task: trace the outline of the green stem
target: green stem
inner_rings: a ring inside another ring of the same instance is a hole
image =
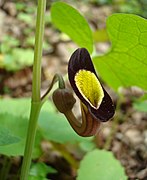
[[[43,42],[44,24],[44,20],[46,4],[46,0],[38,0],[37,17],[36,25],[35,42],[34,57],[33,74],[32,94],[32,101],[36,102],[40,101],[40,96],[41,78],[41,66],[42,50]]]
[[[45,94],[43,95],[41,99],[41,103],[44,104],[44,103],[48,98],[50,94],[50,92],[52,89],[54,84],[58,81],[59,83],[59,87],[60,89],[64,89],[65,87],[65,85],[63,77],[59,74],[55,74],[49,87]]]
[[[31,162],[32,152],[34,144],[36,132],[37,126],[37,122],[41,107],[40,103],[32,103],[31,108],[31,110],[29,124],[27,137],[25,150],[23,162],[22,167],[21,175],[20,179],[23,180],[28,180],[28,176]]]
[[[41,102],[40,94],[41,80],[41,66],[42,50],[43,40],[44,24],[44,20],[46,4],[46,0],[38,0],[37,17],[36,25],[35,44],[34,56],[33,73],[32,93],[32,97],[31,108],[29,123],[26,142],[24,155],[21,172],[20,180],[28,180],[28,176],[31,162],[32,153],[34,145],[35,138],[36,134],[37,124],[38,119],[42,103]]]

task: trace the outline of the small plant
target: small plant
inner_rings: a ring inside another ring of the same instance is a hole
[[[81,136],[91,136],[96,134],[100,125],[100,122],[106,121],[113,117],[114,113],[114,106],[111,99],[105,90],[100,84],[96,73],[92,63],[91,59],[87,50],[83,48],[83,49],[75,51],[71,58],[69,62],[68,75],[69,73],[69,79],[73,88],[81,101],[82,123],[77,120],[72,112],[72,110],[75,100],[71,93],[65,87],[63,78],[59,75],[55,75],[55,76],[48,90],[43,97],[40,97],[40,86],[41,62],[42,42],[44,23],[44,11],[46,2],[39,1],[38,6],[38,11],[36,29],[37,27],[35,46],[35,51],[33,71],[33,79],[32,102],[31,111],[29,123],[28,132],[26,143],[26,145],[22,167],[21,175],[21,179],[27,179],[28,177],[29,169],[31,161],[32,149],[34,144],[36,132],[37,121],[41,107],[46,100],[47,100],[54,83],[58,80],[59,82],[59,88],[53,94],[53,100],[58,110],[65,115],[68,120],[75,131]],[[88,84],[89,88],[87,91],[87,86],[86,82],[88,79]],[[86,81],[86,77],[88,78]]]
[[[33,75],[32,101],[31,106],[31,110],[28,131],[25,150],[21,174],[21,180],[26,180],[28,177],[30,165],[31,161],[32,151],[34,144],[38,117],[42,106],[47,99],[52,88],[55,82],[59,80],[59,88],[53,94],[53,100],[55,104],[59,111],[65,115],[68,120],[75,131],[81,136],[91,136],[96,134],[100,125],[100,121],[106,121],[113,117],[114,113],[114,106],[111,99],[99,82],[98,78],[92,63],[91,59],[87,50],[83,48],[83,49],[75,51],[70,60],[68,69],[69,79],[73,88],[81,101],[82,123],[77,120],[72,112],[72,110],[75,100],[71,93],[65,87],[63,78],[59,75],[55,75],[51,84],[49,88],[45,94],[40,98],[41,70],[41,62],[43,38],[44,20],[44,13],[46,5],[46,0],[43,1],[38,1],[38,9],[36,29],[35,48],[34,56]],[[86,77],[89,79],[89,90],[87,90]]]

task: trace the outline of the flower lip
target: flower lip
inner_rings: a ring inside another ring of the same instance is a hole
[[[75,82],[75,77],[78,71],[79,72],[81,70],[86,70],[91,72],[94,73],[99,82],[98,77],[94,68],[92,61],[88,52],[85,48],[79,48],[73,53],[69,61],[68,68],[68,74],[71,85],[76,94],[79,98],[87,107],[92,116],[98,120],[103,121],[107,121],[113,117],[114,113],[115,112],[113,103],[110,96],[109,95],[105,90],[101,84],[101,86],[103,90],[104,96],[98,109],[95,108],[90,105],[90,104],[83,96],[80,92]]]
[[[86,101],[88,101],[90,105],[91,106],[95,109],[98,109],[101,103],[104,96],[104,93],[102,87],[94,73],[90,71],[86,70],[82,70],[84,69],[80,70],[76,73],[75,78],[75,83],[79,91]]]

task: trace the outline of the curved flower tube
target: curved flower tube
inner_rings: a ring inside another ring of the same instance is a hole
[[[94,68],[92,61],[88,52],[85,48],[78,48],[72,55],[69,61],[68,68],[68,72],[69,80],[74,91],[79,98],[81,102],[81,109],[85,109],[86,107],[86,111],[91,114],[92,117],[96,120],[100,122],[104,122],[107,121],[112,118],[115,112],[113,103],[111,98],[99,81],[98,77]]]
[[[100,122],[95,120],[90,114],[87,110],[86,106],[84,104],[80,107],[82,107],[81,112],[82,110],[82,123],[78,121],[72,111],[72,109],[76,101],[71,91],[65,88],[61,89],[62,88],[59,88],[55,90],[52,97],[55,105],[59,112],[63,113],[69,122],[72,127],[78,135],[86,137],[89,136],[95,135],[97,132],[99,125],[100,127]]]

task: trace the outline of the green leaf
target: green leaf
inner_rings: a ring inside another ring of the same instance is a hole
[[[142,102],[137,101],[133,103],[133,105],[134,109],[135,109],[142,112],[147,112],[147,101],[140,101]]]
[[[14,99],[0,99],[0,113],[7,113],[17,116],[25,117],[29,118],[29,114],[31,106],[31,99],[29,98],[16,98]],[[42,108],[42,110],[49,112],[55,112],[55,109],[51,102],[48,101],[47,103],[46,101]]]
[[[24,151],[25,142],[27,130],[29,114],[30,110],[31,100],[28,98],[23,98],[19,99],[0,99],[0,122],[1,126],[0,130],[0,134],[3,134],[3,128],[8,129],[6,130],[12,133],[8,135],[10,136],[10,135],[14,138],[19,138],[19,142],[15,142],[15,144],[8,144],[4,146],[0,146],[0,154],[2,154],[10,156],[14,156],[23,155]],[[42,134],[40,130],[38,128],[35,141],[35,146],[33,150],[33,158],[38,158],[41,152],[40,143],[42,139]],[[51,112],[55,112],[55,109],[50,102],[47,102],[43,105],[42,110],[49,114]]]
[[[17,116],[11,115],[13,114],[9,114],[3,113],[5,114],[0,114],[0,122],[1,126],[0,130],[0,134],[2,134],[3,131],[2,128],[5,129],[7,129],[7,132],[11,132],[11,137],[16,138],[12,140],[14,141],[15,140],[15,143],[8,144],[4,146],[0,146],[0,154],[1,154],[9,156],[18,156],[23,155],[24,151],[26,137],[28,124],[28,119],[25,117]],[[35,141],[35,146],[33,150],[33,158],[36,158],[40,156],[41,151],[40,147],[40,143],[42,139],[42,135],[38,130]],[[17,143],[16,141],[17,139]]]
[[[5,35],[3,38],[3,43],[1,45],[1,49],[0,49],[3,54],[6,54],[11,52],[13,48],[14,48],[20,45],[20,44],[19,40],[9,35]]]
[[[22,12],[18,14],[18,19],[24,22],[29,25],[33,25],[31,24],[34,23],[33,17],[29,14],[25,13],[22,13]]]
[[[83,16],[75,9],[67,4],[62,2],[56,2],[58,3],[54,3],[51,8],[51,18],[54,25],[59,29],[65,33],[75,42],[80,46],[88,49],[91,54],[93,50],[93,39],[91,30],[87,22]]]
[[[24,99],[26,98],[22,99],[1,99],[0,102],[0,123],[3,127],[8,129],[15,136],[19,138],[20,138],[20,142],[2,147],[0,147],[0,153],[5,155],[12,156],[23,155],[24,149],[25,141],[27,130],[28,122],[30,107],[30,99]],[[65,143],[70,142],[70,143],[91,141],[92,138],[83,138],[77,135],[71,127],[66,119],[63,115],[59,114],[56,113],[54,108],[50,102],[46,102],[42,108],[42,110],[39,118],[37,134],[36,138],[35,147],[33,151],[33,158],[34,158],[38,157],[41,151],[40,147],[40,143],[43,138],[47,140],[51,140],[60,143]],[[92,147],[87,147],[88,150]]]
[[[66,119],[62,114],[50,113],[43,111],[41,112],[39,119],[39,129],[41,130],[42,134],[45,139],[54,141],[60,143],[65,143],[69,142],[71,143],[84,141],[88,141],[92,139],[93,138],[84,138],[77,135],[71,127]]]
[[[104,150],[94,150],[93,152],[87,153],[83,160],[81,161],[79,170],[78,171],[78,175],[77,180],[109,180],[107,179],[114,180],[127,180],[127,178],[125,174],[124,169],[121,165],[119,161],[115,159],[112,153]]]
[[[147,64],[146,60],[147,56],[147,21],[139,16],[128,14],[114,14],[107,19],[107,26],[108,34],[112,43],[111,51],[102,56],[98,56],[93,59],[96,68],[100,75],[106,83],[115,89],[121,86],[125,87],[135,85],[147,90],[147,85],[146,81],[147,77]]]
[[[9,156],[13,156],[22,155],[24,150],[24,146],[26,133],[27,129],[27,119],[20,117],[13,116],[12,114],[0,114],[0,121],[1,127],[8,129],[13,135],[21,139],[20,140],[18,143],[6,145],[4,146],[0,146],[0,154],[8,155]]]
[[[3,113],[7,113],[20,117],[18,116],[27,117],[28,119],[30,110],[31,105],[30,107],[31,100],[28,98],[19,98],[21,99],[15,98],[17,99],[0,99],[0,111],[1,115]]]
[[[22,2],[16,2],[15,5],[17,11],[22,11],[26,8],[26,4]]]
[[[4,67],[8,70],[13,70],[11,71],[15,70],[13,71],[17,70],[22,69],[27,66],[31,66],[33,63],[33,55],[34,57],[33,50],[31,49],[27,49],[15,48],[12,50],[12,54],[6,54],[5,56],[4,63]]]
[[[27,50],[19,48],[15,48],[11,50],[13,51],[12,52],[4,55],[4,59],[1,66],[3,67],[9,71],[14,71],[22,69],[26,67],[27,66],[31,66],[33,63],[33,50],[31,49],[27,49]]]
[[[92,150],[96,148],[96,144],[92,141],[81,141],[79,145],[82,150],[86,152],[92,151]]]
[[[3,127],[0,126],[0,146],[2,146],[11,144],[18,143],[20,140],[20,138],[14,135],[12,135],[14,134],[10,132],[7,128]]]
[[[45,164],[41,162],[37,163],[32,164],[30,171],[29,175],[30,174],[29,180],[33,178],[31,177],[44,178],[45,178],[48,173],[56,173],[57,171],[53,168],[49,166],[48,166]]]

